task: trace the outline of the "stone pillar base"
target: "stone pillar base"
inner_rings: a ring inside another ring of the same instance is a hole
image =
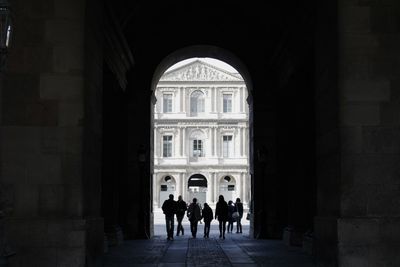
[[[122,230],[120,226],[116,225],[115,226],[109,227],[107,227],[105,234],[107,236],[107,240],[108,246],[117,246],[122,245],[124,238]]]
[[[317,263],[317,266],[332,267],[338,267],[337,260],[337,217],[330,217],[318,216],[314,218],[314,251]]]
[[[301,232],[296,231],[292,228],[288,227],[286,227],[283,232],[283,242],[288,246],[302,246],[303,240],[303,233]]]
[[[9,265],[21,267],[36,266],[41,266],[45,267],[50,266],[90,266],[102,266],[101,260],[103,252],[103,218],[88,218],[84,219],[80,218],[73,219],[67,218],[48,219],[40,218],[13,218],[6,219],[6,237],[11,246],[15,249],[16,255],[9,258]]]
[[[339,266],[350,266],[354,267],[371,266],[400,266],[400,217],[368,217],[358,218],[342,218],[338,219],[338,250]]]

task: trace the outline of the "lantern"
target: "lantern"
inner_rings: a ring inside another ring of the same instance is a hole
[[[4,70],[5,65],[5,61],[10,43],[11,31],[12,28],[11,23],[11,16],[10,5],[8,1],[9,0],[0,0],[0,45],[1,67],[0,65],[1,70]]]

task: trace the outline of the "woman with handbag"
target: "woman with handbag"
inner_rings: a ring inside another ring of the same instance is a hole
[[[242,233],[242,227],[241,220],[243,216],[243,204],[241,202],[240,198],[237,198],[236,201],[235,205],[236,211],[238,214],[237,218],[236,216],[237,228],[237,232],[235,233]]]
[[[233,231],[233,224],[235,220],[236,222],[236,218],[233,217],[233,215],[235,212],[236,211],[235,208],[233,201],[229,200],[228,203],[228,224],[227,231],[228,233],[232,233]]]

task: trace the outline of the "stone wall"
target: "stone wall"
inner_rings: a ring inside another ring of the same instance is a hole
[[[11,260],[11,266],[82,266],[93,261],[87,260],[89,253],[87,247],[89,242],[102,244],[102,220],[98,218],[100,198],[96,197],[100,190],[95,180],[99,173],[91,172],[99,167],[96,148],[99,143],[87,145],[88,136],[96,136],[95,143],[99,138],[101,126],[97,125],[99,118],[93,118],[93,114],[98,111],[98,106],[85,104],[86,96],[95,95],[101,86],[98,82],[102,72],[100,51],[92,46],[90,58],[86,56],[85,44],[92,36],[85,35],[85,18],[86,2],[77,0],[70,1],[64,0],[14,0],[13,2],[14,28],[13,44],[8,59],[8,69],[4,77],[4,85],[1,89],[1,183],[13,189],[14,203],[14,212],[7,220],[6,231],[8,240],[18,253]],[[98,43],[88,42],[96,47]],[[88,65],[87,58],[93,61]],[[101,234],[93,234],[99,230]]]
[[[400,2],[387,0],[389,1],[338,1],[338,46],[338,85],[340,96],[341,175],[341,202],[340,209],[341,217],[338,221],[338,254],[339,266],[400,266],[400,259],[398,253],[400,249],[400,181],[399,177],[400,143],[400,107],[399,103],[400,81],[399,77],[400,61],[399,49],[400,45]]]

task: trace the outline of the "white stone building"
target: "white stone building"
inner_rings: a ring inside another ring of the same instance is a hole
[[[154,208],[159,208],[169,194],[180,195],[189,203],[194,196],[202,203],[206,202],[214,208],[220,194],[224,195],[226,200],[235,200],[240,197],[246,208],[250,198],[249,157],[249,110],[247,102],[247,90],[243,78],[237,73],[231,73],[199,60],[197,60],[172,70],[165,72],[158,83],[155,95],[157,100],[154,109],[154,167],[153,186]]]

